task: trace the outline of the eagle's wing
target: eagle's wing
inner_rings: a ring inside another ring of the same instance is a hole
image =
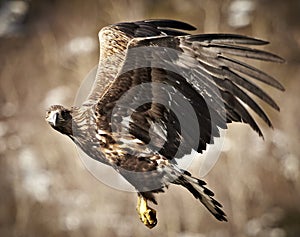
[[[110,131],[129,150],[144,153],[158,152],[168,158],[179,157],[190,153],[192,149],[201,152],[213,141],[213,137],[219,136],[219,128],[226,128],[226,124],[234,121],[247,123],[262,137],[262,132],[245,105],[246,104],[270,126],[271,122],[261,107],[249,95],[254,94],[278,111],[280,109],[273,99],[249,79],[259,80],[280,90],[284,90],[283,86],[273,78],[260,70],[240,61],[235,57],[242,57],[274,62],[283,62],[282,58],[270,53],[250,48],[249,45],[264,45],[268,42],[243,36],[226,34],[207,34],[199,35],[161,36],[160,34],[156,37],[137,38],[130,41],[116,78],[111,78],[109,84],[99,97],[95,108],[101,121],[100,131]],[[181,106],[188,101],[188,106]],[[194,115],[190,113],[192,108]],[[199,133],[194,131],[199,129]]]
[[[186,23],[174,20],[146,20],[142,21],[120,23],[104,27],[99,33],[100,55],[96,78],[93,87],[84,104],[88,106],[96,102],[112,83],[116,77],[122,66],[125,59],[128,44],[133,38],[146,37],[152,37],[166,35],[179,36],[188,34],[180,30],[188,31],[195,30],[196,28]]]

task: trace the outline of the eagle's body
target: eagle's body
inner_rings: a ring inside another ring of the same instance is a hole
[[[139,197],[138,210],[141,220],[150,228],[156,225],[155,211],[147,205],[147,199],[155,203],[154,193],[161,192],[171,183],[185,186],[219,221],[226,221],[226,215],[221,209],[222,205],[212,198],[213,193],[204,186],[205,182],[193,177],[187,172],[178,167],[174,158],[181,158],[194,150],[200,153],[205,149],[207,144],[213,144],[213,137],[218,137],[220,128],[227,129],[227,123],[236,122],[247,123],[262,136],[260,129],[244,105],[245,103],[271,127],[271,123],[264,112],[246,92],[249,92],[257,96],[274,108],[280,110],[272,98],[247,78],[257,79],[280,90],[285,90],[275,79],[253,67],[239,61],[235,57],[244,57],[275,62],[284,62],[281,58],[270,53],[250,48],[246,45],[262,45],[268,42],[243,36],[226,34],[213,34],[191,35],[178,30],[195,30],[191,25],[181,22],[169,20],[150,20],[130,23],[121,23],[103,28],[99,33],[100,47],[100,60],[95,83],[88,97],[81,107],[74,107],[70,110],[57,106],[50,107],[47,116],[47,120],[53,128],[68,136],[90,157],[114,168],[137,189]]]

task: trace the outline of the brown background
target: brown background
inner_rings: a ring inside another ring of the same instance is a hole
[[[0,236],[166,236],[217,237],[246,236],[295,237],[300,235],[300,173],[299,125],[300,113],[299,109],[300,39],[300,2],[296,0],[257,0],[255,8],[249,13],[251,22],[243,28],[236,28],[229,25],[228,20],[232,13],[229,9],[233,1],[227,0],[152,1],[50,0],[46,1],[32,0],[26,19],[21,25],[21,31],[17,34],[1,37],[0,43]],[[222,202],[229,219],[229,223],[219,223],[186,191],[178,187],[171,187],[167,193],[158,197],[159,206],[157,206],[159,222],[156,228],[149,230],[141,224],[135,211],[136,201],[135,194],[116,190],[106,186],[95,179],[83,166],[71,141],[49,128],[44,119],[45,111],[49,104],[61,103],[71,106],[81,81],[98,60],[98,50],[97,33],[103,26],[121,21],[138,20],[147,18],[170,18],[186,21],[198,27],[198,32],[226,32],[246,34],[273,42],[265,48],[281,55],[287,60],[286,64],[280,65],[255,62],[256,66],[265,70],[280,80],[286,89],[285,94],[266,87],[281,107],[281,113],[276,112],[261,103],[273,120],[274,130],[263,127],[265,142],[244,125],[231,125],[226,137],[227,145],[230,149],[222,152],[219,162],[205,178],[216,194],[217,199]],[[71,46],[74,39],[88,39],[90,49]]]

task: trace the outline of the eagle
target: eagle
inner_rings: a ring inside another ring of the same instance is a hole
[[[52,128],[72,139],[75,144],[91,158],[111,167],[121,175],[136,189],[138,198],[137,211],[140,219],[148,228],[152,228],[157,224],[156,211],[148,203],[158,204],[155,198],[156,193],[164,192],[169,185],[174,184],[183,186],[206,207],[209,212],[219,221],[228,221],[220,203],[213,197],[214,193],[206,187],[206,182],[193,176],[179,165],[180,159],[193,159],[188,155],[193,152],[202,153],[209,144],[213,144],[215,138],[220,136],[220,131],[227,128],[228,123],[239,122],[247,124],[263,138],[263,134],[252,114],[255,114],[271,128],[272,124],[262,107],[252,97],[257,97],[279,112],[279,106],[255,81],[259,81],[284,92],[284,87],[273,77],[249,64],[251,59],[283,64],[284,60],[280,56],[255,48],[269,43],[260,39],[234,34],[191,34],[187,32],[197,29],[193,26],[182,21],[164,19],[156,20],[152,19],[133,22],[126,22],[110,25],[101,29],[98,35],[100,44],[100,58],[94,83],[88,96],[81,105],[68,108],[58,105],[53,105],[47,110],[46,120]]]

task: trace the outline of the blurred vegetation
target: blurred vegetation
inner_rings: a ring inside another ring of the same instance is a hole
[[[229,237],[233,236],[282,237],[295,237],[300,235],[300,181],[299,170],[300,112],[299,108],[300,68],[300,0],[243,0],[188,0],[142,1],[66,0],[38,0],[24,1],[21,7],[8,7],[8,1],[1,0],[0,5],[0,146],[0,236],[73,236],[150,236]],[[51,130],[44,120],[45,109],[51,104],[60,103],[71,106],[80,83],[91,68],[97,64],[98,56],[97,33],[103,26],[121,21],[138,20],[147,18],[168,18],[186,21],[198,27],[198,32],[227,32],[245,34],[268,40],[273,43],[265,48],[286,58],[287,64],[279,65],[255,62],[257,66],[265,70],[281,81],[287,90],[283,93],[267,88],[282,108],[280,113],[265,107],[275,125],[273,130],[263,128],[265,136],[264,142],[245,125],[232,125],[225,138],[228,149],[223,151],[217,164],[205,178],[216,194],[216,198],[223,204],[229,219],[229,223],[218,223],[186,190],[172,186],[167,193],[159,195],[157,207],[159,222],[156,228],[148,230],[141,224],[135,211],[136,194],[115,190],[102,184],[88,173],[79,159],[75,147],[70,140]]]

